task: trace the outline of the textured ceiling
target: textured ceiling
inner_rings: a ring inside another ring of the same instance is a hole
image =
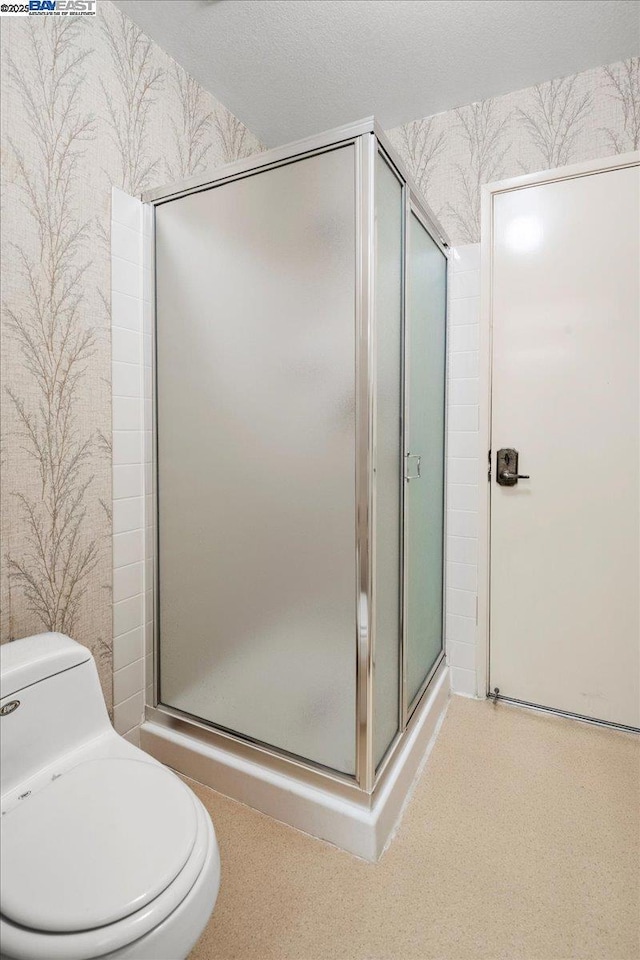
[[[270,147],[374,114],[385,128],[491,96],[629,57],[639,53],[640,0],[116,0],[116,4]]]

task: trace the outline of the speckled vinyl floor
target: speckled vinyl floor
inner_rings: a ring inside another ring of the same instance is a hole
[[[367,864],[189,781],[212,814],[220,844],[223,869],[221,890],[215,912],[189,960],[459,960],[485,958],[505,960],[638,960],[640,952],[640,741],[633,736],[516,708],[453,697],[441,733],[392,844],[377,865]]]

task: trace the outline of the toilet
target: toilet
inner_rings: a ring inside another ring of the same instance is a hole
[[[219,850],[210,817],[197,797],[175,774],[117,734],[110,724],[91,651],[61,633],[46,633],[5,644],[0,648],[0,727],[2,766],[1,797],[0,960],[87,960],[91,958],[145,960],[180,960],[187,957],[206,925],[216,902],[220,880]]]

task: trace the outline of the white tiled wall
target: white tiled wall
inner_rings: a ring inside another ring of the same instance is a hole
[[[114,187],[112,209],[113,472],[114,642],[114,720],[116,729],[136,743],[144,708],[145,683],[149,673],[145,668],[145,655],[150,655],[153,629],[152,581],[154,508],[152,501],[151,454],[151,272],[143,260],[144,237],[150,226],[142,219],[149,211],[138,201]],[[452,249],[448,343],[448,459],[446,574],[446,648],[454,693],[476,696],[476,628],[478,492],[479,465],[478,404],[480,245],[468,245]]]
[[[150,634],[149,591],[150,587],[151,539],[146,532],[152,515],[146,495],[150,482],[150,432],[145,431],[151,403],[149,370],[151,361],[149,310],[144,310],[147,287],[143,266],[143,205],[115,187],[112,192],[112,355],[113,435],[113,546],[114,724],[117,731],[136,744],[144,707],[146,637]]]
[[[477,589],[479,446],[479,366],[480,244],[473,244],[452,249],[448,341],[448,458],[446,576],[446,648],[454,693],[476,696],[476,615]]]

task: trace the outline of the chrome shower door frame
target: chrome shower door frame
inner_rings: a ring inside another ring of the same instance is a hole
[[[399,721],[397,734],[376,771],[373,750],[373,687],[375,634],[375,489],[374,452],[376,448],[375,413],[375,161],[378,151],[403,185],[404,201],[403,221],[402,328],[404,337],[405,322],[407,234],[409,210],[417,211],[422,223],[446,257],[449,245],[447,238],[420,197],[397,154],[373,118],[368,119],[223,166],[210,173],[143,193],[141,200],[153,208],[165,202],[228,183],[350,144],[355,148],[356,264],[356,407],[355,474],[356,508],[355,551],[356,577],[356,694],[355,713],[356,735],[356,777],[343,774],[277,748],[221,728],[161,702],[159,686],[159,573],[158,556],[156,318],[155,246],[154,229],[145,239],[145,256],[152,267],[151,322],[152,350],[152,423],[144,426],[152,431],[153,596],[153,633],[150,656],[147,660],[147,691],[152,690],[145,717],[153,722],[279,772],[357,802],[371,804],[375,789],[379,789],[407,730],[419,720],[419,707],[429,684],[442,665],[442,653],[413,704],[407,704],[405,689],[406,640],[403,614],[399,650]],[[401,581],[404,585],[404,501],[401,514]],[[400,468],[404,472],[404,439]],[[405,588],[399,607],[403,612]],[[406,406],[406,389],[403,385],[403,402]],[[406,408],[402,417],[404,438]]]

